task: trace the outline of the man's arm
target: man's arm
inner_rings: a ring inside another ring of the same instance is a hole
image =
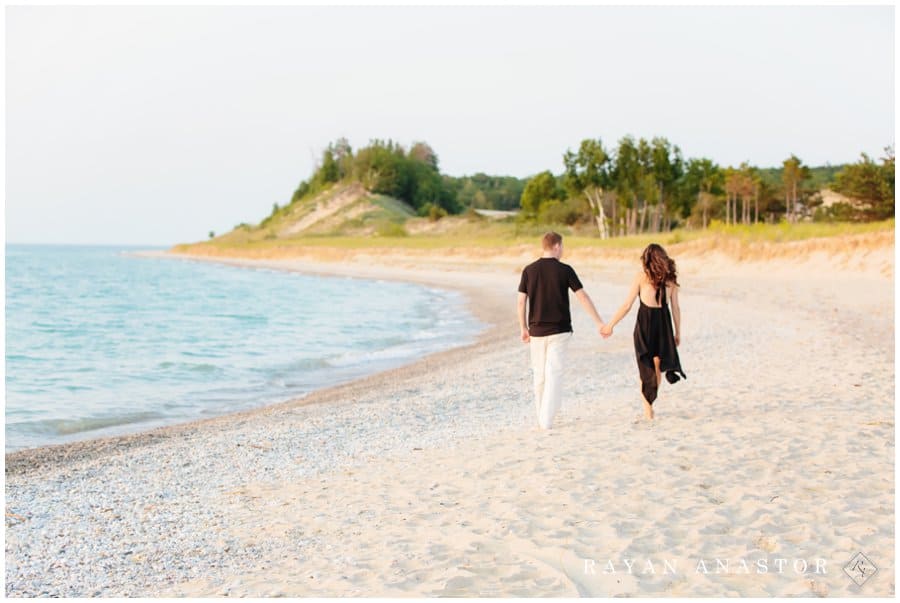
[[[587,313],[591,316],[597,326],[598,332],[604,327],[604,323],[590,297],[583,287],[574,293],[578,300]]]
[[[518,292],[517,310],[518,320],[520,328],[520,336],[522,341],[526,343],[530,341],[530,336],[526,320],[526,308],[527,294],[522,292]]]

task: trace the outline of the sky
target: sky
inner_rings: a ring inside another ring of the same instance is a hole
[[[563,153],[586,138],[599,138],[612,148],[621,136],[665,136],[688,157],[709,157],[721,165],[777,166],[793,152],[809,165],[855,162],[863,151],[877,158],[894,140],[894,6],[716,7],[475,7],[6,6],[6,42],[6,242],[15,243],[169,245],[206,239],[210,230],[222,234],[241,222],[256,223],[289,199],[329,142],[345,136],[355,149],[376,138],[429,143],[438,154],[441,171],[456,176],[478,172],[526,177],[547,169],[560,173]]]

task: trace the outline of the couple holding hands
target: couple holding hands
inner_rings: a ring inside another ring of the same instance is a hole
[[[680,342],[680,313],[675,263],[658,244],[650,244],[641,252],[642,270],[635,275],[625,301],[608,324],[604,323],[572,267],[560,261],[563,251],[562,236],[549,231],[542,239],[543,256],[524,268],[520,279],[517,311],[522,341],[530,344],[537,418],[540,428],[549,429],[560,406],[567,347],[573,334],[570,315],[568,289],[572,290],[578,300],[597,325],[598,332],[604,338],[610,337],[616,324],[630,311],[636,297],[640,305],[634,331],[634,343],[641,384],[645,418],[654,419],[653,403],[656,399],[662,373],[671,384],[686,376],[681,368],[677,348]]]

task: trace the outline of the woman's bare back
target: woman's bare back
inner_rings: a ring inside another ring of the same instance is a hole
[[[639,298],[644,304],[650,307],[661,307],[656,298],[657,289],[650,281],[645,272],[640,274],[642,274],[639,291]],[[666,294],[667,298],[671,298],[672,290],[675,285],[669,284],[666,289]]]

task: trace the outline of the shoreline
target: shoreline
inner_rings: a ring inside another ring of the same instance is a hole
[[[411,359],[398,366],[354,378],[346,382],[315,389],[300,397],[294,397],[248,409],[227,412],[211,417],[191,419],[122,434],[93,437],[68,442],[31,447],[5,453],[5,475],[18,475],[92,459],[108,454],[155,444],[201,430],[219,427],[224,423],[236,423],[294,407],[333,402],[386,379],[401,379],[412,375],[434,363],[450,362],[498,338],[505,331],[498,320],[498,313],[475,303],[476,288],[459,283],[449,285],[427,272],[383,270],[376,276],[366,275],[361,268],[312,263],[305,269],[273,264],[264,260],[221,258],[165,251],[126,252],[127,255],[216,263],[252,269],[264,268],[319,276],[341,278],[345,277],[375,280],[389,280],[457,291],[464,295],[464,307],[484,326],[471,343],[454,346],[428,354],[421,358]]]

